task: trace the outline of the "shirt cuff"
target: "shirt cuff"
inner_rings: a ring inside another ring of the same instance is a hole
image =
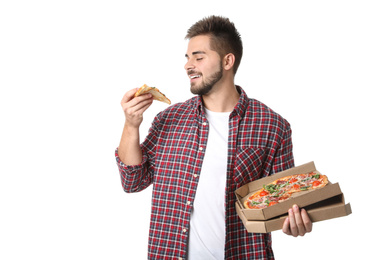
[[[140,164],[136,165],[128,165],[122,162],[120,158],[119,157],[118,152],[118,148],[116,148],[115,151],[115,156],[118,167],[122,170],[127,171],[136,171],[140,169],[142,169],[142,167],[145,163],[147,158],[143,154],[142,158],[142,162]]]

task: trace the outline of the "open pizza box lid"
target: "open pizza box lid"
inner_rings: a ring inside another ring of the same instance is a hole
[[[345,205],[343,193],[334,197],[318,202],[306,207],[305,208],[312,222],[317,222],[330,219],[335,218],[346,216],[352,213],[351,207],[349,203]],[[248,232],[255,233],[266,233],[282,229],[284,221],[288,216],[287,214],[268,220],[263,221],[255,220],[248,220],[243,213],[240,207],[238,202],[235,203],[237,212]]]
[[[298,192],[293,194],[290,199],[269,207],[261,209],[247,209],[243,206],[243,202],[254,193],[262,188],[263,186],[268,184],[279,178],[297,174],[304,174],[313,172],[316,173],[321,174],[315,167],[314,162],[310,162],[300,166],[292,168],[258,180],[249,183],[237,189],[235,193],[237,200],[238,210],[248,220],[267,220],[287,213],[289,208],[296,204],[300,207],[304,207],[315,203],[342,194],[342,192],[338,183],[333,184],[328,180],[329,182],[326,186],[318,189]]]

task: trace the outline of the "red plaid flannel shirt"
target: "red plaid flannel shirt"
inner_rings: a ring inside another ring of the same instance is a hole
[[[152,206],[150,228],[148,253],[149,259],[185,259],[190,226],[190,215],[201,171],[203,157],[207,148],[208,123],[203,110],[202,100],[199,96],[190,99],[183,103],[175,104],[157,115],[144,142],[141,144],[143,159],[141,165],[131,166],[123,164],[120,160],[116,150],[116,158],[120,173],[123,188],[127,192],[138,192],[153,184]],[[262,234],[248,233],[239,218],[234,208],[235,198],[234,191],[238,188],[247,183],[289,168],[294,166],[290,125],[286,120],[259,101],[253,99],[249,99],[243,90],[237,86],[241,94],[239,101],[230,115],[229,125],[228,157],[226,191],[226,224],[225,259],[274,259],[271,244],[271,234]],[[209,196],[213,196],[212,190]]]

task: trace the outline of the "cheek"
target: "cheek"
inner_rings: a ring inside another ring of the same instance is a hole
[[[215,64],[203,67],[201,71],[203,76],[206,77],[212,75],[219,70],[219,65],[216,64],[214,65]]]

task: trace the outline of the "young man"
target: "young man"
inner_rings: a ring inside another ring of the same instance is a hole
[[[189,30],[186,37],[189,41],[186,55],[187,61],[185,69],[189,77],[192,92],[198,96],[168,108],[157,115],[144,142],[140,146],[139,129],[144,111],[153,103],[150,95],[134,97],[135,89],[131,90],[124,95],[121,103],[125,114],[125,124],[120,144],[115,155],[120,172],[123,187],[126,192],[138,192],[153,184],[153,193],[148,255],[150,259],[273,259],[271,244],[271,234],[260,234],[248,233],[236,213],[234,206],[235,199],[234,190],[247,183],[294,166],[290,125],[285,119],[257,100],[249,99],[242,88],[233,83],[242,55],[242,47],[241,38],[234,25],[227,18],[212,16],[195,23]],[[284,223],[283,230],[286,234],[297,236],[311,231],[312,224],[306,212],[294,207],[289,212],[289,216]]]

